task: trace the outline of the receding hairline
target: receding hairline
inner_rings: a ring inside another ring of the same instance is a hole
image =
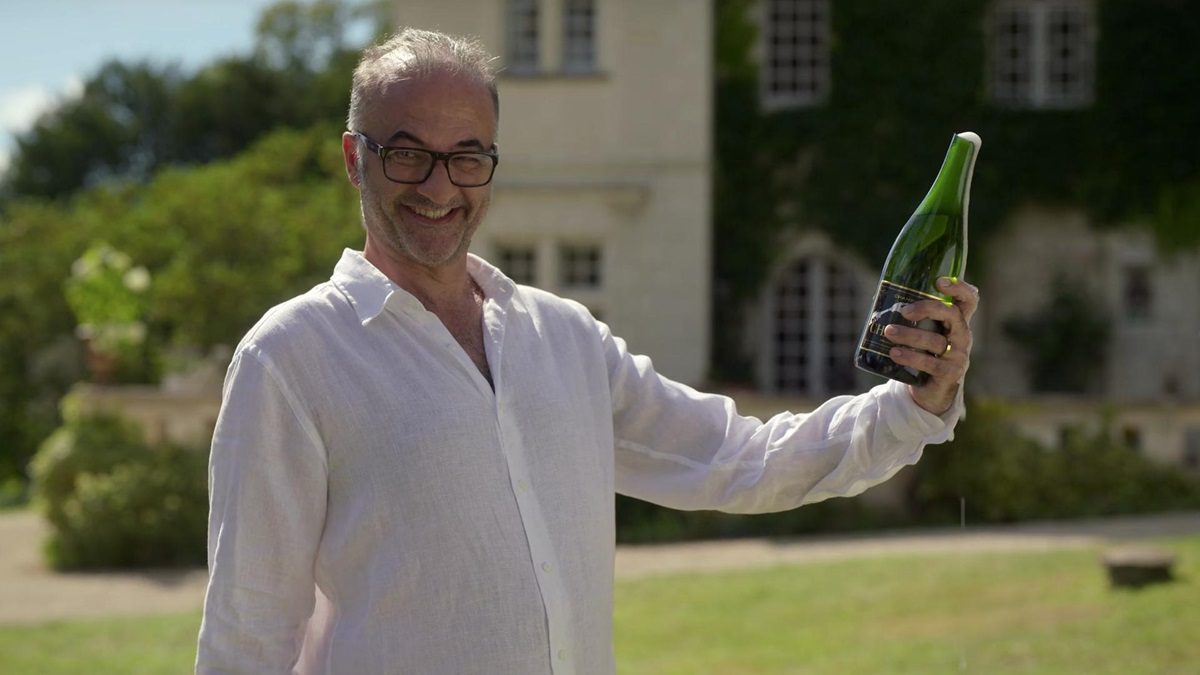
[[[492,66],[495,57],[490,56],[477,38],[409,28],[402,28],[386,40],[365,50],[353,73],[350,107],[347,121],[349,128],[354,129],[370,99],[380,97],[393,85],[406,81],[441,75],[448,75],[462,77],[484,86],[490,94],[497,123],[499,119],[499,100],[495,72]]]

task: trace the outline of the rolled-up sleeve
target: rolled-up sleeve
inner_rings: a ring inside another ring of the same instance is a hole
[[[209,580],[197,653],[196,673],[290,673],[300,655],[304,632],[315,602],[314,560],[324,524],[327,499],[327,466],[325,449],[315,428],[297,400],[273,374],[265,356],[251,344],[240,349],[227,374],[221,410],[214,434],[210,464],[210,515],[208,541]]]
[[[658,375],[648,358],[629,354],[623,341],[601,328],[613,399],[616,491],[663,506],[686,510],[710,509],[742,513],[760,513],[784,510],[838,496],[854,496],[919,460],[926,444],[947,441],[963,410],[961,394],[951,410],[939,417],[920,409],[902,383],[888,382],[857,396],[836,396],[808,414],[780,413],[765,422],[738,414],[732,398],[703,393]]]

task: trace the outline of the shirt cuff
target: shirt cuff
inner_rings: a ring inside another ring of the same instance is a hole
[[[964,387],[960,384],[953,403],[949,409],[941,415],[936,415],[922,408],[914,401],[907,384],[891,380],[880,387],[880,403],[889,427],[898,439],[915,441],[920,440],[932,444],[942,443],[953,439],[953,431],[958,421],[965,416]]]

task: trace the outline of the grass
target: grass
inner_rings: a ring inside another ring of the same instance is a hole
[[[111,675],[155,675],[193,672],[196,640],[200,619],[199,613],[177,615],[52,622],[33,626],[0,626],[0,673],[49,675],[68,674]]]
[[[1162,540],[1162,546],[1178,553],[1177,582],[1136,591],[1109,590],[1096,550],[1069,550],[1039,553],[919,555],[808,564],[723,574],[693,574],[622,581],[616,586],[616,648],[619,674],[689,675],[974,673],[1029,674],[1194,673],[1200,666],[1200,536]],[[58,622],[34,626],[0,626],[0,673],[124,675],[191,672],[199,614],[190,613],[170,616]]]
[[[1177,553],[1177,582],[1133,591],[1111,591],[1096,550],[899,557],[804,565],[712,576],[688,575],[619,584],[616,606],[616,646],[620,674],[740,675],[821,673],[852,674],[954,673],[1023,674],[1143,674],[1200,672],[1200,536],[1162,541],[1163,546]]]

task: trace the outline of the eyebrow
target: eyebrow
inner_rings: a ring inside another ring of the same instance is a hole
[[[425,142],[416,135],[404,130],[399,130],[391,135],[388,139],[386,145],[391,145],[398,141],[407,141],[420,146],[428,146]],[[455,144],[454,148],[467,148],[483,150],[487,149],[478,139],[472,138],[462,140]]]

